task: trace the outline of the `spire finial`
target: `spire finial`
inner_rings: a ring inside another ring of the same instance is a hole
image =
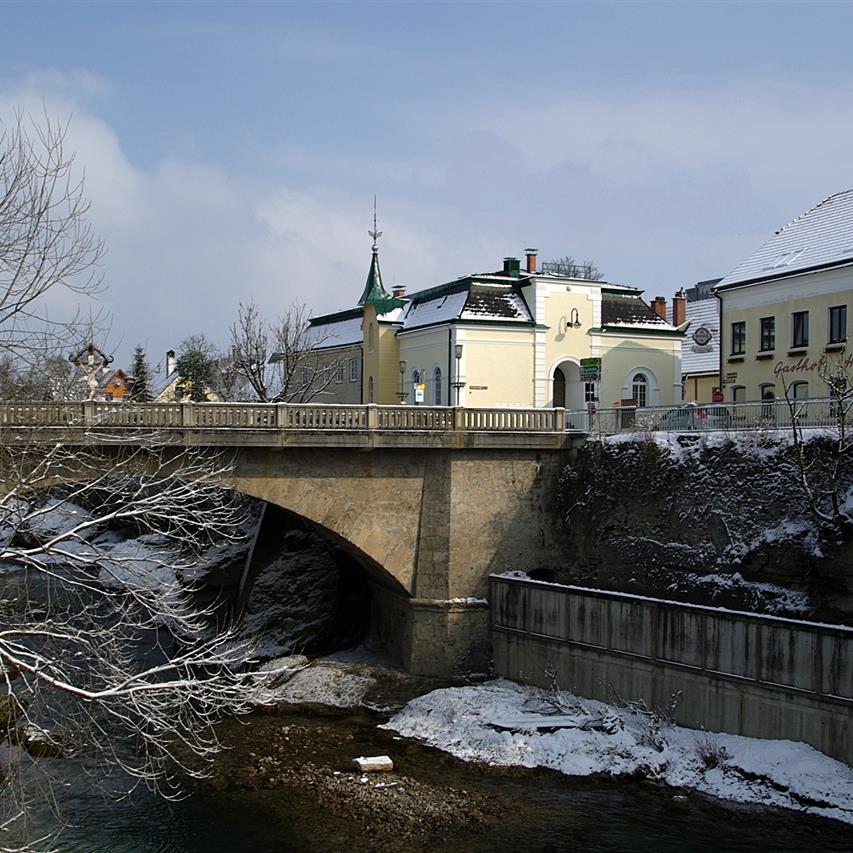
[[[378,238],[382,236],[382,232],[377,229],[376,195],[374,195],[374,205],[373,226],[373,230],[367,232],[373,239],[372,251],[377,252],[378,248],[377,242]]]

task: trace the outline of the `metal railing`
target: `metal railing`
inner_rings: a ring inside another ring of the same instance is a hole
[[[533,433],[562,433],[570,430],[563,409],[466,408],[415,406],[277,404],[247,403],[139,403],[86,401],[81,403],[38,402],[0,403],[0,427],[60,427],[138,429],[142,428],[177,429],[363,431],[367,430],[444,432],[449,431]]]
[[[792,412],[787,400],[766,400],[723,404],[685,404],[642,408],[629,406],[600,409],[596,411],[582,410],[566,411],[566,429],[597,435],[644,432],[673,432],[702,433],[713,431],[772,430],[778,429],[791,431],[792,425]],[[794,408],[798,425],[806,429],[831,429],[837,425],[837,404],[826,398],[795,401]]]

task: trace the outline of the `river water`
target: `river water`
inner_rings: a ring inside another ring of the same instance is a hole
[[[201,784],[185,801],[168,803],[143,790],[122,802],[106,802],[97,794],[78,791],[64,803],[66,816],[76,823],[62,834],[59,849],[71,853],[207,853],[218,851],[304,851],[310,853],[377,850],[508,851],[515,853],[550,853],[554,851],[636,851],[640,853],[683,853],[691,851],[853,851],[853,828],[836,822],[782,811],[730,805],[689,793],[687,804],[674,801],[672,791],[641,782],[577,781],[544,771],[497,772],[466,764],[443,753],[376,728],[377,719],[355,714],[332,719],[297,716],[275,717],[260,714],[245,724],[226,725],[223,738],[235,748],[220,765],[214,782]],[[322,725],[326,741],[330,730],[346,734],[347,745],[338,756],[326,754],[321,758],[344,768],[354,755],[390,753],[401,773],[429,783],[460,788],[502,798],[512,807],[485,831],[467,829],[422,843],[366,836],[361,825],[331,813],[309,794],[288,788],[248,789],[231,784],[233,767],[241,752],[266,741],[270,727],[295,721],[305,726]]]

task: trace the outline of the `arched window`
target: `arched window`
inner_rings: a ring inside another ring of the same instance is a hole
[[[640,408],[646,407],[647,403],[647,398],[648,380],[645,374],[637,372],[633,377],[631,390],[632,392],[632,397],[637,407]]]
[[[741,385],[736,385],[731,388],[731,398],[733,402],[738,403],[746,401],[746,387]]]
[[[433,373],[434,393],[434,405],[442,405],[442,372],[440,367],[436,366]]]
[[[374,378],[370,375],[368,382],[368,403],[375,403],[374,396]]]

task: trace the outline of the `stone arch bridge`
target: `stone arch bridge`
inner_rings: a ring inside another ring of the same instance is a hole
[[[40,438],[72,444],[126,444],[155,438],[171,445],[225,447],[236,450],[234,468],[225,485],[288,510],[321,528],[363,565],[370,581],[373,601],[371,630],[413,673],[434,675],[449,674],[489,659],[488,575],[495,572],[552,568],[561,560],[561,529],[554,506],[558,478],[572,448],[584,441],[584,435],[567,428],[564,410],[533,410],[359,406],[291,406],[271,404],[49,404],[0,404],[0,429],[7,437],[37,426]]]

